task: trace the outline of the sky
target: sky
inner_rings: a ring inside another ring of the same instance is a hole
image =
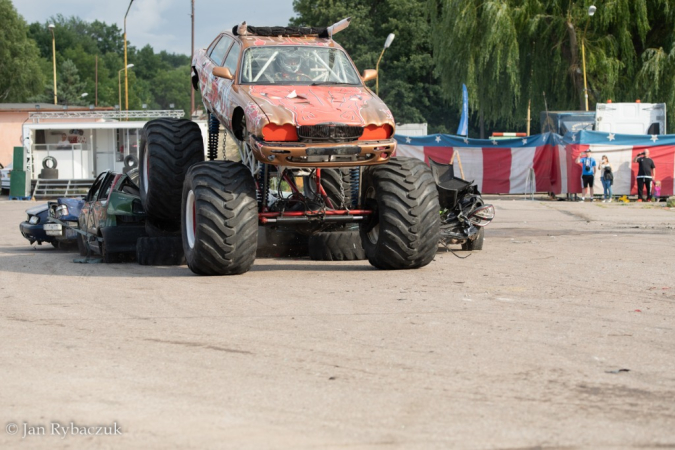
[[[156,52],[163,50],[174,53],[190,54],[191,32],[190,16],[191,0],[133,0],[127,19],[127,37],[130,44],[138,48],[150,44]],[[290,18],[294,16],[291,0],[251,0],[245,1],[223,0],[195,0],[195,49],[207,47],[220,31],[231,28],[245,19],[249,25],[262,26],[287,25]],[[78,16],[87,21],[98,20],[109,24],[116,23],[122,30],[124,15],[129,5],[129,0],[11,0],[17,10],[29,24],[35,22],[45,23],[51,16],[59,14],[66,16]]]

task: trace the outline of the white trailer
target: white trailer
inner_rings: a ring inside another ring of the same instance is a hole
[[[138,162],[141,131],[147,120],[121,120],[126,113],[133,117],[132,113],[141,113],[144,118],[163,117],[183,117],[183,111],[118,111],[83,113],[31,113],[32,123],[24,123],[22,133],[22,137],[33,179],[37,179],[43,167],[43,162],[48,156],[57,160],[58,180],[92,179],[105,170],[122,172],[125,166],[125,158],[135,158]],[[204,121],[200,125],[205,143],[207,142],[207,127]],[[48,122],[49,119],[63,120],[71,117],[74,121],[60,122]]]
[[[648,135],[658,135],[667,134],[666,121],[666,107],[665,103],[597,103],[596,108],[595,131],[619,134]]]

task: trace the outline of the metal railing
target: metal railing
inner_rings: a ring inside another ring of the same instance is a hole
[[[117,110],[113,111],[69,111],[68,110],[53,112],[33,112],[29,113],[29,119],[32,119],[34,123],[39,123],[39,119],[140,119],[161,118],[165,117],[170,118],[182,118],[185,114],[183,110],[143,110],[121,111]]]
[[[72,179],[68,180],[48,179],[38,179],[33,192],[33,197],[37,199],[66,197],[83,196],[87,194],[95,179]]]

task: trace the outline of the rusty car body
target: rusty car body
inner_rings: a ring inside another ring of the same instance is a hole
[[[316,167],[360,166],[386,162],[395,150],[396,142],[393,138],[395,127],[394,118],[386,105],[364,85],[364,81],[375,77],[375,71],[367,71],[361,77],[345,50],[331,38],[314,35],[298,36],[264,36],[249,34],[239,35],[234,32],[224,31],[207,48],[198,51],[193,61],[194,71],[193,84],[200,89],[205,106],[235,138],[246,143],[257,161],[281,166]],[[287,71],[282,64],[291,57],[300,62]]]

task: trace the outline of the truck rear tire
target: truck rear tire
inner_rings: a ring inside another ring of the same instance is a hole
[[[409,158],[392,158],[388,163],[376,166],[370,166],[363,172],[362,197],[362,204],[373,212],[368,221],[361,223],[360,230],[365,253],[370,263],[377,268],[391,270],[420,268],[430,263],[435,255],[440,235],[440,209],[437,189],[430,169],[420,160]]]
[[[327,232],[321,232],[314,234],[309,237],[309,253],[310,259],[317,261],[353,261],[366,259],[365,251],[362,245],[360,234],[358,229],[356,230],[343,230]]]
[[[136,254],[137,260],[140,265],[183,265],[185,262],[181,236],[177,237],[142,237],[137,240]]]
[[[334,209],[345,209],[351,206],[351,190],[350,173],[349,169],[344,168],[334,169],[321,169],[321,184],[326,192],[328,198],[333,205]],[[306,177],[304,185],[305,196],[310,198],[316,195],[315,179],[311,177]]]
[[[180,222],[181,212],[181,194],[186,173],[193,164],[204,160],[204,148],[202,135],[199,126],[194,122],[183,119],[165,119],[150,120],[144,127],[141,135],[139,168],[140,174],[140,194],[143,206],[148,216],[155,219],[173,222],[176,228]]]
[[[239,162],[227,161],[214,161],[195,164],[188,172],[184,183],[182,199],[183,218],[181,222],[183,245],[187,265],[194,273],[202,275],[224,275],[241,274],[247,272],[255,261],[258,238],[258,213],[255,181],[248,168]]]

